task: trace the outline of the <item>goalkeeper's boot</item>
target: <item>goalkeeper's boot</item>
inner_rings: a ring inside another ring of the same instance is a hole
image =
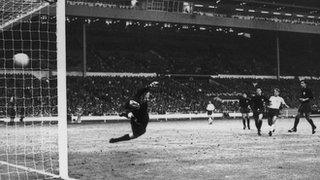
[[[116,141],[116,139],[112,138],[109,140],[109,143],[115,143]]]
[[[289,130],[287,131],[291,133],[293,132],[297,132],[297,129],[295,128],[293,128]]]
[[[312,134],[315,134],[316,130],[315,132],[316,129],[316,126],[313,126],[312,129]]]

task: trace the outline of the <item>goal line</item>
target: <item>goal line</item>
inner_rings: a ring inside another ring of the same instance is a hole
[[[18,165],[9,163],[4,161],[0,161],[0,164],[5,165],[19,169],[30,172],[33,172],[47,176],[52,176],[50,177],[55,178],[57,179],[62,178],[58,175],[54,174],[38,170],[31,168]],[[67,180],[77,180],[73,178],[66,178],[68,179],[64,179]]]

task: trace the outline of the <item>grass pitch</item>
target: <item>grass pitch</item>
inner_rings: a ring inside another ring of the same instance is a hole
[[[251,130],[243,130],[241,120],[216,120],[212,125],[208,125],[207,121],[185,121],[163,122],[150,122],[146,134],[134,140],[109,145],[108,140],[112,137],[117,137],[130,132],[130,123],[117,123],[72,125],[68,127],[69,147],[69,173],[71,177],[82,179],[320,179],[320,132],[312,135],[310,125],[302,118],[298,128],[298,132],[293,134],[286,132],[293,126],[293,119],[279,119],[276,124],[276,131],[271,138],[267,133],[267,123],[264,119],[262,136],[258,138],[253,120],[251,120]],[[320,119],[314,118],[315,124],[320,128]]]

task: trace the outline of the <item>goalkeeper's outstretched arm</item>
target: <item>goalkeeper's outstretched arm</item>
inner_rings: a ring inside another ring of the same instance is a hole
[[[134,99],[137,100],[141,98],[144,94],[150,91],[150,89],[158,86],[159,82],[155,81],[153,81],[153,82],[146,86],[146,87],[139,89],[135,95],[134,94]]]

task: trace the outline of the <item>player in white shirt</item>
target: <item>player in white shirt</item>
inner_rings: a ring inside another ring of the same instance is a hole
[[[269,108],[268,113],[268,118],[269,132],[269,136],[272,136],[272,134],[275,130],[275,128],[274,126],[277,118],[280,113],[280,109],[281,105],[283,105],[288,108],[289,107],[285,102],[283,98],[279,96],[280,92],[281,91],[277,88],[275,88],[274,91],[274,95],[269,98],[270,103],[268,107]]]
[[[208,118],[208,123],[211,124],[213,123],[213,118],[214,120],[213,113],[214,109],[215,111],[215,106],[213,105],[211,101],[209,101],[207,107],[206,107]]]

